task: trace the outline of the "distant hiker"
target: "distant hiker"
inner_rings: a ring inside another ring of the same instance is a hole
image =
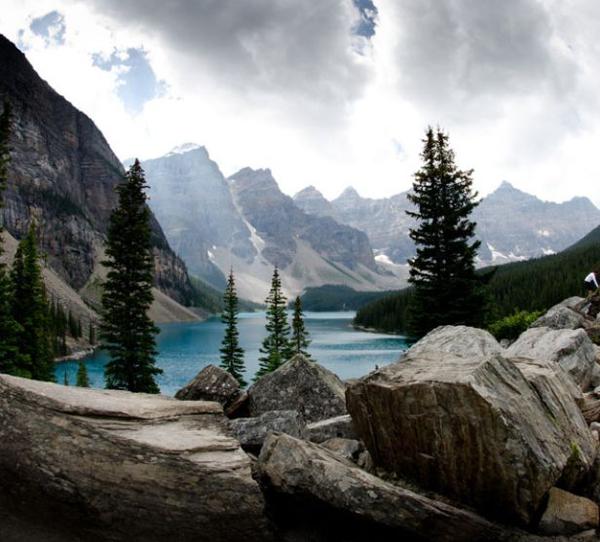
[[[596,271],[592,271],[585,277],[584,281],[584,285],[587,291],[590,293],[600,288],[598,281],[600,273]]]

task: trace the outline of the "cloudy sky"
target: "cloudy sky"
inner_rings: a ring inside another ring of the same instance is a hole
[[[475,169],[476,186],[483,195],[495,189],[503,179],[546,200],[560,201],[584,194],[600,205],[600,41],[597,37],[600,3],[593,0],[274,0],[2,0],[0,31],[22,49],[44,79],[96,122],[120,158],[160,156],[181,143],[196,142],[205,146],[227,176],[243,166],[270,167],[284,191],[291,194],[312,183],[330,198],[352,184],[363,196],[380,197],[406,190],[419,163],[420,140],[428,123],[448,129],[460,166]]]

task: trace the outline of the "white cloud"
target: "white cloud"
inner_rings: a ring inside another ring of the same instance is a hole
[[[600,49],[596,37],[600,8],[594,0],[575,0],[567,5],[557,0],[508,0],[504,2],[473,0],[374,0],[379,15],[372,43],[358,54],[352,30],[359,16],[349,0],[302,2],[294,0],[257,0],[249,3],[230,0],[94,0],[84,3],[73,0],[7,0],[11,7],[0,14],[0,30],[15,42],[20,39],[32,64],[49,83],[94,119],[120,157],[154,157],[183,142],[192,141],[205,145],[227,175],[244,166],[271,168],[283,189],[290,194],[312,183],[331,198],[352,183],[365,196],[389,195],[407,189],[419,162],[420,140],[427,124],[439,124],[449,130],[459,165],[475,169],[476,188],[486,194],[504,180],[546,199],[562,200],[577,195],[587,195],[600,205],[596,187],[600,166],[594,156],[600,143],[599,113]],[[167,92],[148,100],[139,114],[129,112],[119,98],[119,68],[106,71],[92,64],[95,53],[106,57],[129,48],[144,48],[157,78],[167,83]],[[64,45],[45,41],[28,30],[31,20],[56,10],[65,16]]]

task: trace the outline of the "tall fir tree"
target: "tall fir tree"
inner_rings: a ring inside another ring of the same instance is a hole
[[[79,361],[78,366],[76,377],[76,386],[81,387],[90,388],[90,383],[86,365],[83,361]]]
[[[238,321],[238,300],[233,272],[231,269],[228,279],[226,288],[224,294],[224,308],[221,319],[225,326],[225,330],[221,348],[220,347],[221,359],[221,367],[230,373],[239,382],[242,387],[246,386],[247,384],[243,377],[245,368],[244,359],[244,351],[239,344],[239,333],[237,325]]]
[[[300,296],[297,296],[294,303],[294,311],[292,321],[292,335],[290,345],[292,355],[301,354],[305,356],[306,358],[311,359],[311,357],[307,350],[311,342],[308,337],[309,335],[305,325],[301,299]]]
[[[151,243],[150,214],[146,202],[144,173],[137,159],[117,189],[119,200],[118,205],[111,215],[106,248],[107,259],[104,263],[109,269],[102,298],[103,316],[100,332],[103,347],[107,350],[111,358],[105,368],[106,388],[128,390],[134,392],[159,393],[159,388],[154,378],[163,371],[155,365],[156,348],[155,339],[158,330],[147,314],[152,302],[153,268],[154,263]]]
[[[485,306],[480,280],[476,277],[474,262],[480,242],[472,240],[476,225],[469,218],[477,203],[477,195],[472,188],[472,170],[460,170],[456,167],[454,154],[449,146],[448,135],[438,128],[435,132],[430,126],[426,133],[422,154],[423,166],[415,175],[412,192],[408,197],[416,207],[416,211],[408,211],[409,215],[417,220],[417,227],[410,230],[410,236],[416,244],[416,256],[410,260],[410,283],[415,287],[409,308],[409,332],[417,338],[439,325],[449,324],[482,325]]]
[[[275,370],[283,364],[288,358],[290,354],[290,343],[289,339],[290,329],[286,312],[287,300],[281,290],[281,281],[277,267],[275,268],[272,279],[270,291],[265,302],[267,305],[266,320],[266,328],[268,335],[263,341],[260,351],[263,355],[259,359],[259,369],[255,376],[255,380],[266,374]]]
[[[50,307],[47,300],[40,267],[35,225],[32,223],[26,236],[20,241],[13,264],[11,275],[14,290],[13,317],[20,327],[18,341],[20,354],[17,370],[20,374],[38,380],[55,381],[53,358],[52,335],[50,316]]]
[[[13,316],[12,310],[14,295],[11,279],[5,263],[0,261],[0,373],[18,374],[19,360],[20,355],[17,341],[20,328]],[[9,144],[11,125],[11,111],[9,103],[5,101],[3,110],[0,116],[0,213],[4,205],[3,194],[7,187],[9,160],[10,162]],[[0,260],[4,252],[3,223],[1,213],[0,216]]]

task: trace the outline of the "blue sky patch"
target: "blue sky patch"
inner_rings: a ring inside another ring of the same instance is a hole
[[[376,19],[378,12],[372,0],[353,0],[354,4],[358,9],[360,13],[360,20],[354,28],[353,30],[355,34],[369,39],[375,34],[376,23]]]
[[[44,38],[47,44],[55,43],[53,44],[63,45],[65,42],[65,34],[66,28],[63,15],[57,11],[52,11],[43,16],[33,19],[30,25],[30,30],[36,35]]]
[[[140,48],[130,48],[124,51],[114,51],[109,58],[105,58],[100,55],[94,55],[93,60],[94,65],[108,71],[116,67],[125,68],[119,75],[119,86],[117,90],[117,94],[128,110],[136,115],[141,112],[145,103],[156,97],[161,96],[166,90],[166,82],[158,80],[148,60],[147,52]]]

